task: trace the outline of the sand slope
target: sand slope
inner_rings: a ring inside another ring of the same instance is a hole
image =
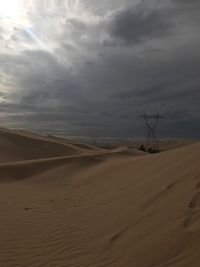
[[[155,155],[145,155],[138,157],[134,157],[124,150],[112,152],[112,157],[105,153],[95,153],[87,155],[76,155],[46,159],[4,163],[0,167],[0,212],[1,216],[0,225],[1,236],[0,245],[0,266],[7,267],[22,266],[57,266],[88,267],[92,266],[137,267],[165,267],[169,266],[182,267],[198,267],[200,260],[200,166],[199,162],[200,154],[200,144],[185,147]],[[119,153],[119,157],[113,154]],[[120,156],[125,153],[126,157]]]
[[[10,130],[0,128],[0,163],[5,162],[28,160],[43,158],[58,157],[74,155],[87,154],[91,151],[96,151],[100,149],[91,145],[77,144],[65,141],[58,138],[38,135],[24,131]]]

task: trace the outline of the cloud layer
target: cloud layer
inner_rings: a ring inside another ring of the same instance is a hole
[[[161,113],[167,119],[160,124],[160,133],[164,136],[200,136],[200,78],[199,74],[200,62],[199,50],[200,40],[198,33],[200,23],[198,14],[200,10],[199,1],[166,0],[164,4],[157,0],[145,1],[105,1],[87,0],[49,1],[48,6],[42,1],[34,0],[31,5],[23,3],[19,17],[12,18],[0,13],[0,82],[1,120],[3,125],[13,127],[22,127],[32,130],[38,130],[76,135],[129,137],[143,135],[143,124],[137,117],[144,113]]]

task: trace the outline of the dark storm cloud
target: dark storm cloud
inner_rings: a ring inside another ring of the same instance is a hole
[[[169,10],[156,8],[157,7],[151,8],[148,7],[144,4],[138,4],[137,6],[129,7],[126,9],[121,11],[116,15],[111,23],[110,28],[110,33],[112,37],[118,38],[122,40],[126,43],[131,44],[139,43],[147,39],[157,38],[169,33],[173,25],[170,20],[171,15]]]
[[[185,0],[173,0],[174,3],[178,5],[184,6],[188,6],[186,7],[190,6],[193,7],[193,11],[194,10],[194,6],[200,6],[200,2],[197,0],[189,0],[191,1]]]

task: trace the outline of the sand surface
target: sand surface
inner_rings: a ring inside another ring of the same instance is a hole
[[[100,149],[94,146],[71,142],[63,139],[38,135],[24,132],[1,129],[0,136],[0,267],[11,267],[43,266],[52,267],[98,267],[102,266],[125,267],[200,267],[200,259],[200,143],[191,145],[154,155],[148,155],[140,151],[123,147],[113,150]]]

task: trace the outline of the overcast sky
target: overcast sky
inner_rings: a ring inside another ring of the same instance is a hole
[[[0,118],[2,126],[22,128],[32,130],[75,135],[126,137],[135,137],[144,135],[144,129],[143,122],[137,117],[143,113],[152,114],[159,113],[165,117],[160,126],[160,136],[200,137],[200,36],[199,32],[200,22],[200,0],[194,0],[83,0],[34,0],[30,1],[8,0],[0,0]]]

